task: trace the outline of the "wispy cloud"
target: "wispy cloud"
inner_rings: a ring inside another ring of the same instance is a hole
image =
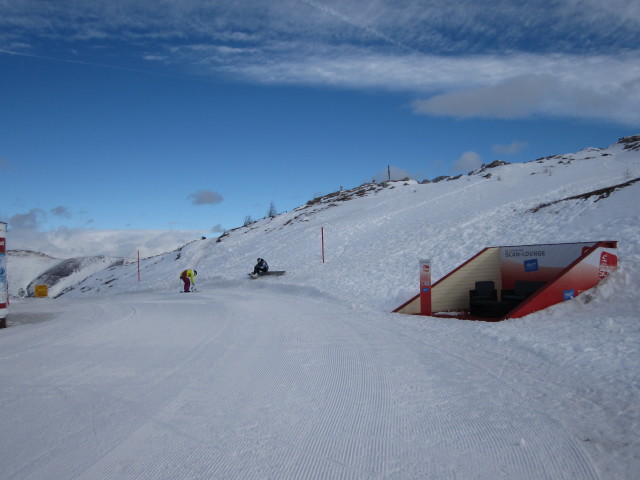
[[[497,144],[492,147],[492,151],[497,154],[502,155],[515,155],[519,153],[528,146],[527,142],[518,141],[514,141],[509,144]]]
[[[180,43],[187,44],[197,37],[213,44],[252,43],[270,49],[274,40],[292,39],[309,44],[382,46],[433,54],[450,54],[515,51],[603,53],[637,48],[640,37],[640,8],[635,0],[569,0],[553,3],[536,1],[523,3],[510,0],[495,0],[489,5],[472,0],[438,1],[407,0],[400,2],[387,0],[285,0],[274,2],[247,0],[240,2],[203,2],[199,0],[183,0],[179,2],[147,0],[115,0],[99,3],[61,1],[36,3],[26,0],[16,0],[2,4],[2,40],[28,44],[36,38],[67,42],[102,42],[115,39],[148,46]]]
[[[53,215],[64,218],[69,219],[72,217],[71,211],[66,207],[64,206],[59,206],[52,208],[50,211]]]
[[[398,2],[387,0],[303,0],[223,2],[113,0],[102,4],[62,1],[37,5],[25,0],[4,3],[0,17],[0,50],[118,68],[167,69],[176,74],[231,78],[260,83],[331,86],[357,89],[368,88],[406,91],[422,98],[413,104],[415,113],[461,117],[519,118],[536,115],[597,119],[636,125],[640,123],[640,8],[636,0],[569,0],[562,2],[517,2],[513,0],[497,0],[489,6],[472,0],[426,2],[418,0]],[[126,64],[113,65],[111,58],[127,58]]]

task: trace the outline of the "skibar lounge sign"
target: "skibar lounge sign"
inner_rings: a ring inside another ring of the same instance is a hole
[[[573,243],[569,244],[557,244],[510,247],[501,247],[500,251],[503,288],[508,289],[514,288],[515,280],[523,279],[523,273],[527,280],[548,281],[573,261],[582,255],[583,249],[592,247],[594,243]]]
[[[527,247],[502,247],[500,252],[503,289],[513,289],[516,280],[528,280],[550,282],[564,269],[577,259],[587,255],[582,261],[563,277],[565,286],[561,291],[549,293],[555,295],[562,295],[562,300],[569,300],[596,283],[617,268],[617,257],[612,250],[602,247],[593,250],[594,243],[571,243],[573,244],[538,245]]]

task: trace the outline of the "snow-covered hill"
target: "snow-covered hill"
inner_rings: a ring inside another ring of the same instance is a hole
[[[26,297],[28,285],[42,273],[61,261],[42,253],[24,250],[10,250],[7,252],[8,262],[8,284],[10,297]]]
[[[9,295],[15,297],[34,296],[35,285],[47,285],[49,296],[56,297],[65,291],[89,276],[108,267],[125,263],[123,259],[110,258],[102,256],[71,258],[73,259],[57,259],[41,253],[22,250],[9,250],[8,255],[8,275]]]
[[[179,271],[189,267],[198,269],[198,286],[211,289],[222,283],[244,282],[257,257],[265,257],[273,269],[287,270],[287,276],[270,282],[270,288],[306,288],[378,310],[389,311],[416,293],[418,258],[432,258],[433,278],[437,279],[485,246],[606,240],[619,240],[620,261],[624,270],[637,271],[640,261],[640,219],[637,206],[640,188],[640,136],[624,138],[606,149],[588,148],[577,153],[552,156],[526,163],[486,166],[459,178],[421,184],[411,181],[370,184],[317,198],[292,211],[227,232],[222,237],[193,242],[176,251],[141,260],[141,282],[138,282],[137,264],[122,265],[100,271],[68,289],[66,295],[107,294],[138,291],[171,291],[180,288]],[[21,268],[10,259],[10,268]],[[324,264],[322,245],[324,233]]]

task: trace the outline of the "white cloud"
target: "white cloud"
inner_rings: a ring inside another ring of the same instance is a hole
[[[492,147],[492,151],[497,154],[502,155],[515,155],[521,152],[525,148],[529,145],[525,142],[519,141],[514,141],[509,144],[497,144]]]
[[[599,56],[545,55],[520,54],[455,57],[428,56],[415,54],[392,55],[375,53],[363,48],[328,49],[323,52],[310,52],[302,49],[295,55],[247,58],[222,67],[228,72],[251,81],[278,84],[329,85],[356,89],[361,88],[383,89],[428,94],[427,98],[416,100],[412,103],[414,113],[464,118],[525,118],[538,115],[606,120],[634,126],[640,124],[640,53],[631,53],[614,57]]]
[[[70,211],[62,205],[51,209],[49,213],[39,208],[33,208],[26,212],[13,215],[8,218],[8,248],[14,250],[32,250],[60,258],[101,255],[130,258],[135,257],[138,250],[142,256],[151,256],[173,250],[189,242],[211,233],[215,234],[224,231],[219,224],[209,230],[182,230],[176,229],[166,230],[106,229],[102,230],[64,226],[49,229],[47,220],[50,215],[67,219],[71,216]],[[80,217],[87,212],[79,212]]]
[[[200,190],[190,194],[187,198],[191,201],[192,205],[196,205],[217,204],[223,202],[223,197],[218,193],[213,191],[207,190]]]
[[[481,166],[481,158],[479,154],[473,151],[468,151],[463,153],[459,159],[454,163],[452,168],[455,173],[465,172],[470,171]]]
[[[28,228],[10,228],[7,241],[9,249],[31,250],[41,252],[59,258],[69,258],[83,256],[103,255],[113,257],[135,258],[139,249],[141,257],[146,257],[156,255],[174,250],[189,242],[199,239],[210,232],[199,230],[96,230],[61,227],[55,230],[45,231],[40,231]]]
[[[620,65],[616,69],[616,61],[606,61],[600,58],[598,70],[592,65],[586,69],[568,59],[566,67],[559,63],[554,69],[556,73],[534,74],[530,73],[502,79],[498,82],[485,85],[471,84],[413,103],[414,112],[420,114],[448,116],[463,118],[499,118],[504,119],[523,118],[538,115],[606,120],[634,126],[640,124],[640,57],[637,65]],[[617,71],[619,75],[611,76],[611,71]]]

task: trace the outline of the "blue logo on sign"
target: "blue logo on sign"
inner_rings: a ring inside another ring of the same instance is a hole
[[[429,288],[424,288],[421,290],[425,293],[429,292]]]
[[[565,290],[563,293],[563,301],[565,301],[573,299],[575,296],[575,290],[573,289],[568,289],[570,290]]]
[[[537,259],[530,259],[532,260],[528,260],[524,261],[524,266],[525,272],[534,272],[539,270],[538,263]]]

